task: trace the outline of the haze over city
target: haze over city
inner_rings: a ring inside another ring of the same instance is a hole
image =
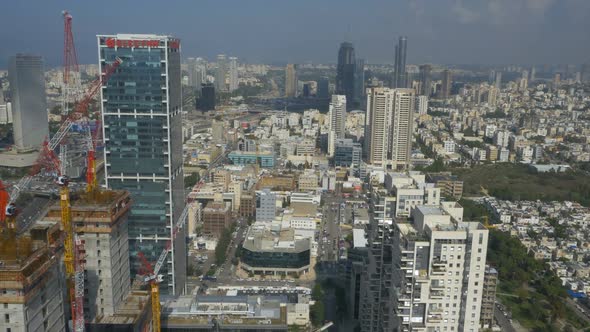
[[[232,0],[167,1],[147,0],[139,2],[106,0],[94,5],[74,1],[69,9],[77,14],[78,22],[76,37],[81,63],[96,63],[95,35],[101,33],[126,32],[162,33],[174,35],[183,40],[183,56],[198,55],[210,58],[220,53],[232,53],[250,63],[334,63],[333,50],[341,41],[348,40],[354,43],[358,54],[366,59],[367,63],[393,63],[393,44],[399,35],[407,35],[411,41],[408,56],[412,63],[473,64],[550,64],[581,63],[589,60],[590,48],[587,33],[590,29],[590,2],[585,0],[351,0],[300,1]],[[6,1],[0,13],[0,39],[3,43],[0,53],[0,66],[4,66],[8,55],[17,52],[30,52],[43,55],[48,65],[53,66],[61,64],[59,16],[54,17],[49,13],[58,13],[66,3],[33,0],[35,1]]]

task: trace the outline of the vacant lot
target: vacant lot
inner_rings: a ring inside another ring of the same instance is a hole
[[[499,199],[512,200],[538,200],[549,201],[556,200],[561,201],[566,200],[575,201],[586,206],[590,206],[590,177],[580,172],[554,173],[542,173],[536,174],[530,171],[526,165],[503,163],[502,164],[482,165],[467,169],[453,169],[452,172],[460,177],[464,182],[464,196],[481,195],[486,193]]]

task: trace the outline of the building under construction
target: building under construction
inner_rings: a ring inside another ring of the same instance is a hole
[[[131,201],[128,191],[98,191],[90,194],[73,194],[70,201],[71,207],[72,223],[76,237],[82,242],[84,249],[84,268],[85,272],[84,287],[84,311],[85,321],[90,323],[103,316],[113,315],[125,300],[130,290],[130,275],[128,241],[127,218],[131,205]],[[44,220],[59,222],[61,218],[60,204],[54,204],[48,212]]]
[[[0,304],[0,331],[22,332],[29,331],[65,331],[64,301],[65,287],[65,281],[61,274],[59,254],[61,247],[61,233],[57,224],[51,223],[37,223],[27,233],[20,235],[7,230],[0,234]]]

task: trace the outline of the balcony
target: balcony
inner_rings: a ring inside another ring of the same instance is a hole
[[[445,266],[447,265],[447,261],[445,260],[443,260],[439,258],[435,258],[432,263],[433,266]]]
[[[418,273],[415,278],[416,282],[427,282],[429,281],[428,274],[426,270],[418,270]]]
[[[442,314],[444,311],[442,307],[435,306],[431,306],[429,309],[429,314]]]
[[[430,290],[433,291],[443,291],[444,289],[444,284],[439,283],[437,282],[433,282],[430,287]]]
[[[443,319],[441,314],[438,314],[434,315],[428,315],[427,320],[430,323],[440,323],[442,320]]]
[[[433,264],[433,267],[431,271],[431,273],[433,276],[436,275],[441,276],[439,275],[444,275],[446,272],[447,271],[446,266],[434,266]]]
[[[430,299],[436,300],[440,300],[444,299],[444,291],[431,291],[430,294]]]

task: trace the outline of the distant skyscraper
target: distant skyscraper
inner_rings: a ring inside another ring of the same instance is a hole
[[[17,150],[27,150],[39,148],[49,133],[47,107],[45,89],[45,83],[42,57],[33,55],[18,54],[15,56],[11,57],[9,61],[8,76],[10,84],[12,103],[12,112],[14,144]]]
[[[420,94],[423,95],[430,96],[432,92],[432,78],[431,74],[432,70],[432,66],[428,64],[425,64],[420,66],[420,81],[421,89]]]
[[[217,67],[215,73],[215,85],[216,91],[221,92],[226,92],[227,90],[226,84],[227,68],[227,59],[226,55],[222,54],[217,55]]]
[[[331,158],[334,154],[335,150],[335,143],[337,139],[345,139],[346,106],[347,102],[346,96],[342,95],[332,95],[332,99],[329,108],[328,119],[329,123],[328,134],[328,153]]]
[[[501,89],[502,81],[502,72],[499,71],[495,73],[495,88],[499,90]]]
[[[583,64],[582,67],[581,71],[582,73],[582,82],[590,82],[590,64]]]
[[[98,35],[99,63],[101,72],[119,56],[123,61],[101,91],[101,106],[104,135],[105,183],[108,188],[126,190],[131,193],[133,204],[128,220],[129,251],[132,278],[142,266],[138,253],[142,252],[150,262],[156,262],[168,241],[173,238],[173,226],[181,215],[185,205],[182,147],[182,117],[180,41],[170,36],[125,34]],[[187,261],[186,234],[183,227],[172,241],[171,251],[160,272],[164,279],[159,285],[163,294],[180,294],[185,288]]]
[[[556,73],[554,74],[553,83],[554,87],[558,87],[560,85],[561,81],[561,73]]]
[[[198,102],[197,109],[204,111],[210,111],[215,110],[216,101],[215,90],[215,86],[211,83],[202,84],[200,99],[199,97]]]
[[[330,97],[329,92],[329,81],[328,77],[323,77],[319,79],[317,89],[317,97],[319,98],[326,99]]]
[[[338,54],[338,60],[336,78],[336,94],[345,95],[349,103],[353,104],[355,99],[355,83],[354,83],[356,71],[356,62],[353,44],[349,42],[342,42]]]
[[[442,78],[441,97],[444,99],[448,99],[451,94],[452,80],[452,73],[449,69],[445,69],[442,74]]]
[[[237,58],[235,57],[230,57],[229,60],[229,91],[232,92],[238,89],[239,84],[238,77],[238,67]]]
[[[395,47],[395,53],[394,76],[392,86],[394,88],[406,88],[408,83],[408,79],[406,71],[406,64],[407,42],[407,37],[403,36],[399,38],[398,44]]]
[[[355,89],[355,102],[360,103],[365,95],[365,82],[364,71],[365,63],[364,59],[357,59],[355,65],[355,75],[354,79]]]
[[[534,82],[536,79],[536,69],[534,65],[531,69],[530,78],[530,82]]]
[[[289,98],[292,98],[297,97],[298,78],[297,77],[296,65],[294,64],[289,64],[286,66],[285,73],[285,96]]]
[[[415,108],[415,93],[413,89],[403,89],[373,88],[368,92],[367,99],[367,112],[365,121],[365,139],[367,151],[367,161],[371,164],[393,169],[407,169],[409,165],[410,161],[412,137],[413,115]]]

